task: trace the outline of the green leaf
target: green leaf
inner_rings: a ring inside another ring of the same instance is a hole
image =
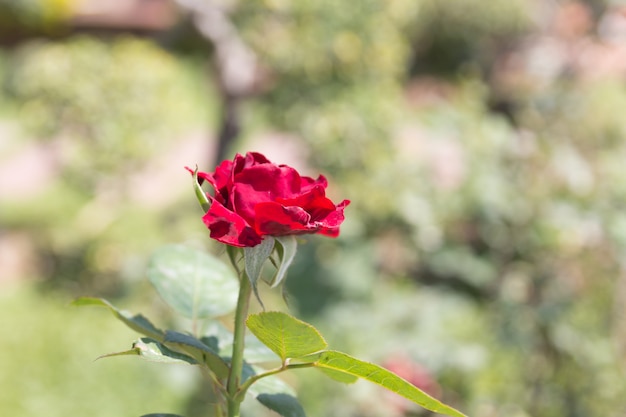
[[[205,363],[215,374],[220,379],[228,377],[229,369],[227,363],[212,349],[201,341],[190,335],[168,330],[165,334],[163,342],[166,346],[170,346],[182,351],[191,356],[199,363]]]
[[[327,347],[327,343],[318,331],[314,327],[287,314],[280,312],[263,312],[256,314],[250,315],[247,320],[247,326],[255,336],[281,358],[283,362],[288,358],[298,358],[312,353],[321,351]]]
[[[279,263],[276,274],[269,283],[271,288],[274,288],[282,282],[286,276],[287,271],[293,260],[294,260],[297,249],[297,238],[293,235],[284,236],[276,237],[277,244],[276,247],[279,259]]]
[[[170,349],[164,345],[154,340],[147,338],[142,338],[133,344],[133,350],[140,350],[140,356],[145,359],[150,361],[162,363],[179,363],[198,364],[193,358]]]
[[[338,382],[349,384],[355,383],[358,379],[358,377],[354,375],[326,368],[317,368],[324,374]]]
[[[148,361],[163,363],[190,364],[194,365],[198,363],[192,358],[188,356],[171,350],[162,344],[150,338],[142,338],[135,342],[134,342],[130,350],[103,355],[98,358],[98,359],[111,357],[132,355],[139,356]]]
[[[270,236],[266,236],[261,243],[253,247],[244,247],[244,254],[245,270],[252,287],[255,295],[260,304],[264,306],[259,296],[257,286],[257,282],[261,274],[263,266],[266,261],[269,257],[273,250],[275,239]]]
[[[277,394],[261,394],[256,397],[259,402],[269,409],[284,417],[306,417],[304,410],[298,400],[293,396],[286,394],[279,393]]]
[[[193,319],[221,316],[234,310],[238,294],[238,280],[230,268],[220,260],[206,253],[181,245],[168,245],[157,250],[152,257],[148,269],[148,277],[163,299],[175,310],[186,317]]]
[[[92,297],[82,297],[73,301],[70,305],[79,306],[98,306],[105,307],[111,311],[116,317],[134,331],[157,340],[162,340],[164,333],[153,325],[144,316],[140,315],[131,316],[130,313],[120,310],[104,299]]]
[[[302,360],[309,360],[317,367],[337,372],[341,372],[373,382],[412,401],[417,404],[431,411],[453,417],[466,417],[464,414],[442,403],[400,377],[386,369],[374,364],[359,360],[341,352],[333,351],[325,351],[311,356]]]

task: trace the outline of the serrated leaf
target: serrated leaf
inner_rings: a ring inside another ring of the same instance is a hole
[[[130,313],[118,309],[104,299],[93,297],[82,297],[73,301],[70,305],[79,306],[100,306],[108,309],[121,321],[134,331],[154,339],[159,340],[163,339],[164,333],[153,325],[149,320],[140,314],[132,316]]]
[[[304,410],[296,397],[286,394],[261,394],[256,397],[259,402],[269,409],[284,417],[306,417]]]
[[[227,364],[219,355],[219,354],[201,341],[190,335],[178,332],[168,330],[165,334],[163,342],[166,346],[171,346],[186,353],[191,356],[197,361],[201,363],[205,363],[215,374],[218,378],[222,379],[228,377],[229,369]]]
[[[261,243],[253,247],[244,247],[244,256],[245,270],[255,295],[260,304],[263,305],[258,292],[257,285],[258,280],[261,275],[262,269],[264,264],[272,252],[274,248],[275,239],[270,236],[266,236]]]
[[[220,260],[209,254],[181,245],[168,245],[157,250],[152,257],[148,267],[148,278],[168,305],[184,316],[193,319],[221,316],[234,310],[238,294],[238,280],[230,268]]]
[[[125,356],[130,355],[139,356],[148,361],[163,363],[190,364],[194,365],[198,363],[192,358],[186,355],[171,350],[162,344],[150,338],[142,338],[133,343],[132,347],[130,350],[103,355],[97,359],[119,356]]]
[[[293,235],[284,236],[276,237],[276,243],[277,241],[276,249],[278,256],[279,265],[278,265],[276,274],[269,283],[271,288],[275,288],[283,281],[286,276],[287,271],[294,259],[297,251],[297,238]]]
[[[312,361],[316,367],[344,373],[370,381],[379,385],[406,398],[428,410],[453,417],[466,417],[465,415],[451,407],[444,404],[390,371],[377,365],[354,358],[344,353],[335,351],[325,351],[303,359]]]
[[[246,323],[251,332],[271,350],[279,356],[283,362],[288,358],[297,358],[321,351],[327,347],[327,343],[318,331],[311,325],[282,312],[264,312],[255,314],[249,316]]]

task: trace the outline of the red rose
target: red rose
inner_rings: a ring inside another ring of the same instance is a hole
[[[207,195],[211,203],[210,208],[203,217],[204,222],[210,230],[211,237],[223,243],[240,247],[253,247],[260,243],[264,236],[276,236],[317,233],[333,237],[338,236],[340,224],[344,221],[343,210],[350,203],[347,199],[336,205],[325,196],[327,180],[321,175],[316,179],[299,175],[297,171],[289,166],[272,164],[263,154],[250,152],[244,156],[237,154],[233,161],[223,161],[212,174],[202,172],[198,172],[198,178],[208,181],[215,190],[214,196]]]

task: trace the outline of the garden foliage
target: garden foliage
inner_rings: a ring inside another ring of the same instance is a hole
[[[470,415],[557,417],[567,415],[621,416],[626,390],[622,368],[626,342],[624,264],[626,245],[624,161],[626,146],[624,67],[617,58],[623,52],[619,5],[607,1],[567,2],[525,1],[367,1],[359,3],[272,0],[241,2],[229,11],[237,29],[262,61],[263,85],[243,109],[248,130],[232,151],[248,148],[258,130],[288,132],[312,166],[334,180],[328,194],[349,197],[351,214],[338,241],[313,240],[302,246],[289,274],[303,278],[287,282],[289,305],[324,333],[331,347],[406,371],[408,378],[449,399]],[[198,78],[185,78],[207,68],[175,50],[165,51],[150,40],[123,39],[103,40],[70,37],[67,41],[30,41],[4,52],[0,62],[4,88],[0,112],[20,133],[1,143],[2,164],[24,146],[41,143],[66,148],[48,190],[26,200],[0,199],[0,221],[4,235],[25,234],[35,249],[42,277],[74,292],[129,296],[143,272],[141,257],[166,241],[186,239],[193,211],[176,188],[162,191],[175,196],[165,205],[144,204],[128,187],[129,170],[148,164],[161,148],[172,150],[181,143],[177,132],[195,126],[207,107],[214,114],[214,93]],[[353,390],[325,383],[326,374],[298,379],[303,406],[311,415],[389,416],[420,412],[371,385],[356,384]],[[49,63],[49,56],[60,56],[66,72]],[[188,409],[204,404],[194,396]],[[174,320],[155,307],[164,322]],[[268,306],[281,300],[263,297]]]

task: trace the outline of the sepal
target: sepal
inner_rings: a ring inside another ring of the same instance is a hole
[[[255,295],[262,307],[263,305],[262,301],[260,298],[258,291],[257,283],[262,273],[263,266],[268,258],[269,258],[275,246],[275,239],[270,236],[266,236],[260,244],[252,247],[244,247],[244,257],[245,271]]]
[[[285,278],[289,267],[294,260],[297,249],[297,240],[295,235],[288,235],[286,236],[279,236],[275,238],[276,240],[275,251],[277,258],[276,267],[277,265],[277,272],[268,283],[272,289],[281,284]]]
[[[192,171],[193,182],[194,192],[199,203],[205,213],[210,209],[211,204],[206,194],[202,188],[200,183],[198,179],[198,167],[196,166],[194,171]]]

